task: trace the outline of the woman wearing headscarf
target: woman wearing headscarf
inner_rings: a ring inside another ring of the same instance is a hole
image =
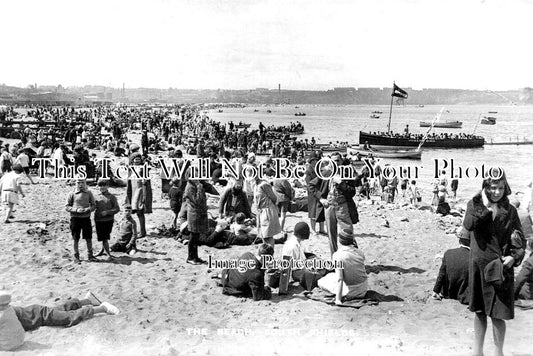
[[[505,320],[514,319],[514,267],[519,265],[524,256],[525,241],[523,237],[522,229],[516,208],[509,204],[508,195],[512,194],[503,170],[492,170],[492,177],[484,180],[481,192],[474,196],[468,203],[464,221],[464,227],[471,232],[471,253],[469,263],[469,280],[470,292],[469,310],[475,313],[474,322],[474,355],[482,355],[485,334],[487,327],[487,316],[491,317],[493,328],[494,341],[496,349],[496,355],[503,355],[503,347],[506,327]],[[500,177],[494,179],[498,172]]]

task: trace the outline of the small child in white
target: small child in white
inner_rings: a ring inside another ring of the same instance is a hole
[[[23,171],[22,167],[18,164],[13,166],[13,170],[5,174],[0,180],[0,186],[1,198],[2,202],[6,203],[7,207],[7,211],[5,216],[4,223],[10,223],[9,219],[14,218],[13,214],[14,205],[19,203],[18,193],[25,197],[19,182],[20,178],[20,175]]]
[[[421,200],[421,196],[420,191],[419,191],[417,186],[416,185],[416,181],[414,180],[412,180],[410,186],[409,184],[408,193],[411,205],[417,206],[418,204]]]
[[[20,150],[19,149],[19,154],[16,159],[15,163],[16,163],[20,164],[26,176],[32,184],[35,184],[30,174],[30,159],[27,153],[27,149],[25,148]]]

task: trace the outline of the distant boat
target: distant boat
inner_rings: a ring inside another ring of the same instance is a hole
[[[499,112],[495,111],[490,111],[487,113],[492,114],[496,114]]]
[[[375,114],[371,114],[370,117],[371,118],[375,118],[376,119],[380,118],[380,116]]]
[[[433,125],[433,127],[442,128],[461,128],[462,126],[462,122],[458,121],[446,121],[444,122],[438,122]],[[420,127],[431,127],[431,122],[420,121]]]
[[[383,112],[381,111],[372,111],[372,114],[383,114]]]
[[[259,110],[258,109],[254,109],[254,112],[259,112]]]
[[[295,108],[299,108],[299,106],[295,106]]]
[[[496,123],[496,118],[494,117],[486,116],[482,116],[480,122],[480,124],[489,125],[495,125]]]
[[[418,105],[419,108],[423,108],[425,106],[423,105]]]
[[[390,158],[413,159],[421,159],[422,149],[418,148],[414,149],[383,149],[371,148],[367,149],[361,148],[349,148],[347,152],[353,155],[357,153],[362,157],[366,157],[370,155],[377,158]]]
[[[297,113],[293,114],[296,116],[306,116],[306,113],[299,112]]]
[[[248,128],[252,125],[250,124],[245,124],[241,123],[236,125],[235,124],[235,128],[239,129],[244,128]]]
[[[223,113],[223,111],[224,110],[220,109],[219,108],[218,113]]]
[[[268,113],[269,113],[273,112],[270,110],[265,111]]]
[[[316,144],[314,147],[315,150],[319,150],[323,152],[333,152],[346,153],[348,149],[348,146],[344,145],[334,146],[336,145],[324,144]]]

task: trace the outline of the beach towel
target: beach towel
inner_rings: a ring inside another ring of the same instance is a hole
[[[377,305],[381,302],[403,301],[403,299],[393,295],[384,295],[372,290],[368,290],[364,298],[349,298],[345,299],[341,307],[360,308],[364,306],[368,306]],[[305,297],[313,300],[326,303],[326,304],[335,305],[335,294],[325,291],[320,288],[315,288],[311,291],[306,291],[302,292]]]

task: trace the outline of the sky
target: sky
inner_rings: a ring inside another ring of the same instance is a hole
[[[532,36],[533,0],[126,0],[0,0],[2,19],[0,23],[2,54],[0,58],[0,83],[23,87],[30,84],[71,86],[98,85],[133,88],[138,87],[194,89],[245,89],[260,88],[304,90],[325,90],[337,87],[390,87],[394,80],[399,86],[416,89],[443,88],[505,90],[533,87],[533,55]]]

